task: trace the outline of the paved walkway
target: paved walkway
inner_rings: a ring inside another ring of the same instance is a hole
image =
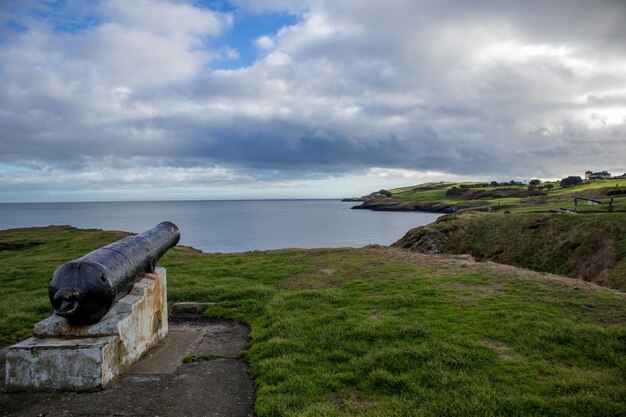
[[[6,347],[0,351],[0,416],[44,416],[49,417],[66,416],[199,416],[248,417],[254,415],[255,385],[246,363],[237,355],[247,347],[249,331],[247,326],[231,321],[201,318],[191,314],[170,318],[170,333],[163,343],[149,351],[147,355],[116,382],[106,390],[89,393],[4,393]],[[199,360],[186,364],[181,363],[185,355],[215,354],[223,357],[210,360]]]

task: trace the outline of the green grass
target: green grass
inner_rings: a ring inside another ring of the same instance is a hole
[[[577,187],[561,188],[558,182],[546,182],[541,185],[551,184],[554,188],[542,191],[547,195],[543,196],[520,198],[512,197],[479,199],[473,200],[462,200],[457,197],[446,195],[447,191],[453,187],[459,187],[464,184],[469,185],[477,184],[477,182],[452,182],[428,183],[389,190],[392,194],[392,199],[404,201],[416,201],[423,203],[435,205],[440,204],[448,205],[461,204],[470,208],[489,207],[516,212],[540,212],[563,208],[574,208],[574,196],[588,197],[600,200],[603,204],[595,206],[587,206],[581,202],[576,208],[584,212],[608,212],[610,197],[606,196],[606,192],[617,189],[626,189],[626,179],[587,180],[583,185]],[[614,196],[613,211],[626,211],[626,195]],[[471,188],[475,191],[497,191],[505,188],[517,190],[527,190],[526,186],[490,187]],[[444,187],[436,190],[414,190],[418,188],[429,187]]]
[[[625,416],[626,412],[626,294],[506,267],[410,253],[394,249],[291,250],[218,255],[178,247],[168,252],[160,264],[167,267],[169,300],[216,301],[204,313],[209,316],[236,319],[251,325],[252,346],[245,352],[258,386],[256,410],[259,417],[288,416]],[[51,312],[44,295],[49,275],[59,264],[119,237],[104,232],[49,228],[18,232],[0,232],[0,242],[6,239],[42,239],[46,242],[22,249],[0,252],[0,295],[3,301],[0,317],[0,335],[6,340],[25,336],[33,323]]]

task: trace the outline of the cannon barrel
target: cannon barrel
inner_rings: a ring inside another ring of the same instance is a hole
[[[108,312],[115,302],[129,293],[135,282],[146,273],[154,271],[157,260],[161,258],[168,249],[176,245],[180,238],[180,232],[177,226],[170,222],[163,222],[154,228],[138,235],[127,237],[91,252],[84,256],[60,266],[51,277],[48,289],[49,297],[56,314],[65,318],[73,325],[84,325],[96,323]]]

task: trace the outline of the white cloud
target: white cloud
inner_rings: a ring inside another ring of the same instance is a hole
[[[350,175],[357,172],[372,178],[416,181],[440,176],[505,179],[526,176],[554,177],[594,166],[619,169],[626,153],[626,7],[623,2],[607,0],[592,4],[575,0],[520,5],[516,2],[408,1],[364,2],[355,0],[298,2],[278,0],[236,1],[245,11],[296,12],[301,19],[295,24],[250,40],[262,53],[252,66],[236,69],[218,69],[221,61],[238,58],[238,52],[218,41],[226,31],[239,29],[233,17],[180,1],[135,1],[107,0],[94,10],[103,22],[74,33],[60,32],[37,20],[27,18],[28,32],[7,32],[0,54],[0,129],[5,133],[0,142],[0,162],[36,161],[43,166],[77,166],[80,172],[98,172],[100,159],[167,158],[170,170],[180,170],[181,185],[194,183],[193,169],[225,165],[237,176],[266,180],[291,182],[315,173],[323,176]]]
[[[272,49],[274,46],[274,42],[270,36],[265,35],[259,37],[255,40],[255,44],[259,49],[266,50]]]
[[[232,17],[227,14],[220,14],[204,9],[200,9],[184,3],[164,0],[135,0],[131,1],[121,0],[109,0],[102,3],[102,10],[106,17],[122,27],[160,34],[164,37],[183,38],[193,37],[216,36],[232,25]]]

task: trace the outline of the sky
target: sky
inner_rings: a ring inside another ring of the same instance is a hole
[[[616,175],[626,172],[626,0],[477,1],[429,0],[214,0],[197,1],[169,0],[0,0],[0,202],[297,198],[333,198],[364,195],[372,191],[430,181],[555,179],[604,169]]]

